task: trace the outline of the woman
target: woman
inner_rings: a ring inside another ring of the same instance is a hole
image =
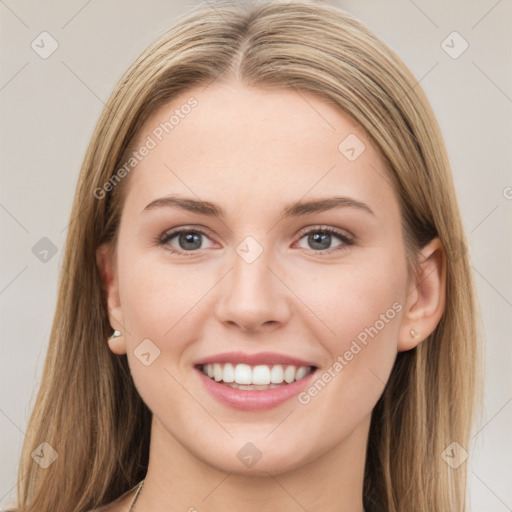
[[[83,164],[73,206],[55,318],[41,386],[28,429],[19,473],[18,512],[195,510],[465,511],[465,454],[478,392],[476,303],[464,234],[442,136],[423,91],[398,57],[361,23],[331,6],[302,0],[239,5],[228,3],[200,6],[185,16],[136,60],[115,88],[98,123]]]

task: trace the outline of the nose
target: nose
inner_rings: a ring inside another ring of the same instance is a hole
[[[224,279],[219,300],[215,310],[215,315],[220,322],[229,327],[238,327],[244,331],[255,332],[261,330],[275,330],[286,323],[290,315],[290,293],[289,289],[278,276],[279,272],[265,256],[265,252],[255,261],[249,263],[235,253],[234,255],[232,269]]]

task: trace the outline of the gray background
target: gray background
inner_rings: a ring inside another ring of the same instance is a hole
[[[41,372],[56,302],[57,282],[69,214],[80,164],[99,114],[114,85],[139,52],[166,29],[174,18],[198,2],[85,0],[60,1],[0,0],[1,45],[2,59],[0,86],[1,171],[0,210],[2,245],[0,288],[1,314],[0,381],[0,505],[6,506],[14,495],[20,449]],[[469,238],[469,247],[486,333],[486,379],[485,404],[480,422],[475,426],[468,465],[472,511],[493,512],[512,511],[512,386],[511,379],[512,345],[510,335],[512,324],[512,219],[511,130],[512,92],[512,2],[508,0],[463,1],[459,0],[416,0],[370,1],[340,0],[333,3],[360,18],[400,54],[425,89],[441,124],[450,156],[464,222]],[[49,32],[60,46],[51,56],[44,60],[30,46],[43,30]],[[455,30],[468,42],[469,48],[456,59],[447,54],[440,44]],[[56,255],[48,254],[46,263],[37,258],[32,249],[45,236],[55,245]]]

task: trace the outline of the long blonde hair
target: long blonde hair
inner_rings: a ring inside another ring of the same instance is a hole
[[[221,2],[200,5],[179,18],[174,27],[144,51],[119,81],[103,110],[84,159],[74,200],[59,285],[58,300],[40,387],[28,427],[19,470],[17,511],[22,512],[82,512],[113,501],[146,476],[149,452],[151,414],[134,387],[126,357],[112,354],[105,341],[112,332],[108,319],[105,298],[94,252],[104,242],[115,243],[122,203],[122,192],[128,177],[98,200],[95,190],[104,186],[125,161],[144,122],[157,108],[193,86],[234,79],[254,87],[290,88],[315,93],[351,116],[377,146],[392,175],[400,203],[409,264],[415,268],[418,249],[438,235],[447,253],[446,308],[436,330],[415,349],[399,353],[386,387],[372,414],[364,480],[364,505],[388,512],[408,511],[423,512],[466,511],[466,464],[454,469],[443,460],[442,453],[453,441],[467,449],[476,404],[480,403],[479,337],[478,313],[466,242],[444,143],[433,112],[419,84],[400,59],[362,23],[334,7],[309,0],[247,3]],[[44,441],[59,455],[45,470],[30,455]]]

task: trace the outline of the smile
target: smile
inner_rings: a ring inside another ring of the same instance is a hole
[[[298,381],[313,371],[316,367],[308,366],[302,366],[275,364],[271,365],[261,364],[253,366],[241,363],[237,364],[227,363],[214,363],[212,364],[200,365],[201,371],[211,379],[219,383],[233,388],[245,390],[262,390],[271,389]]]
[[[245,364],[230,364],[231,368],[227,364],[215,363],[196,366],[194,373],[198,376],[200,384],[207,393],[220,404],[227,407],[244,411],[256,411],[274,408],[293,398],[310,386],[318,372],[316,367],[303,367],[276,365],[257,365],[253,367]],[[270,380],[268,384],[256,384],[253,382],[266,382]],[[223,382],[225,377],[229,381],[232,377],[233,382]],[[252,384],[247,384],[236,382],[237,381],[250,382]],[[219,380],[214,379],[216,371]],[[276,381],[272,383],[272,378]]]

